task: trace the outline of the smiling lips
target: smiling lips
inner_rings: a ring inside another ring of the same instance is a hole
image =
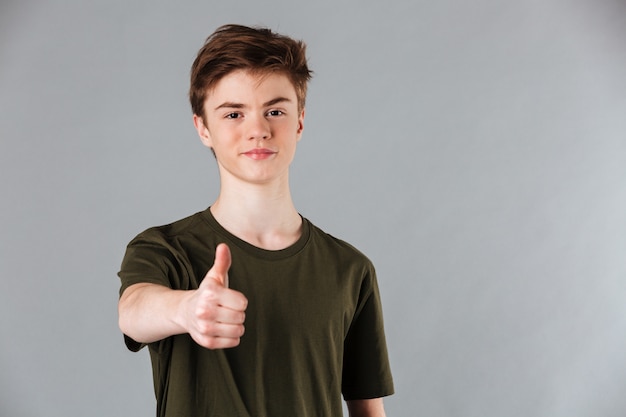
[[[263,148],[256,148],[249,151],[243,153],[243,155],[255,160],[260,160],[267,159],[276,154],[277,152],[269,149]]]

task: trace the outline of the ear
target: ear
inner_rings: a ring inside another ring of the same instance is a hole
[[[303,109],[300,114],[298,118],[297,133],[297,140],[298,142],[301,138],[304,127],[304,121],[305,113],[305,109]]]
[[[204,122],[203,118],[195,114],[193,116],[193,122],[199,136],[203,144],[208,147],[212,149],[212,142],[209,130],[206,126]]]

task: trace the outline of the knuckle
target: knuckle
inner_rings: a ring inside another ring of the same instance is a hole
[[[216,314],[216,307],[214,303],[210,302],[202,302],[197,305],[195,309],[195,314],[198,319],[205,320],[210,320],[214,318]]]
[[[210,349],[215,349],[219,347],[215,338],[208,338],[206,341],[205,347],[209,348]]]
[[[212,285],[203,290],[202,297],[203,299],[210,302],[215,300],[219,298],[218,288],[216,286]]]
[[[210,322],[202,322],[198,324],[198,329],[201,334],[206,336],[211,335],[213,335],[215,328],[214,324]]]

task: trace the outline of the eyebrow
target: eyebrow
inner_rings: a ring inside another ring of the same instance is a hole
[[[214,110],[217,110],[225,108],[230,108],[239,109],[247,107],[243,103],[229,102],[224,102],[215,108]],[[267,107],[272,106],[279,103],[286,102],[291,102],[292,100],[288,98],[284,97],[277,97],[264,103],[263,102],[263,107]]]

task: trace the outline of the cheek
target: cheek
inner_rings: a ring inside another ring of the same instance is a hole
[[[216,146],[225,145],[236,142],[237,138],[239,137],[240,133],[237,128],[231,126],[227,127],[216,125],[210,130],[212,139]]]

